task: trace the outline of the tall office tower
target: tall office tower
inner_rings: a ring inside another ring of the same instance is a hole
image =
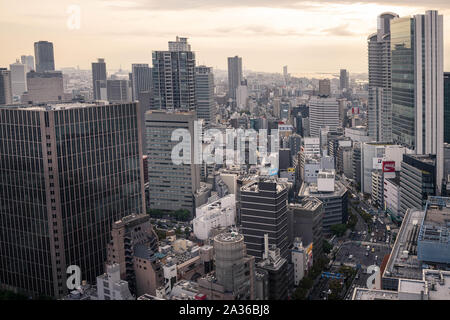
[[[176,109],[187,110],[195,110],[195,53],[190,50],[190,46],[185,42],[186,38],[177,38],[177,42],[169,42],[169,51],[153,51],[152,56],[153,67],[152,70],[152,91],[153,96],[151,109],[165,109],[172,110]]]
[[[111,239],[108,245],[106,265],[118,264],[120,269],[120,278],[128,282],[131,293],[137,296],[147,293],[154,295],[156,294],[156,289],[163,284],[164,280],[163,271],[155,255],[158,251],[158,239],[150,221],[150,216],[145,213],[140,214],[135,214],[124,217],[113,223],[111,233]],[[147,268],[142,268],[141,264]]]
[[[26,78],[26,66],[23,64],[19,63],[19,60],[17,60],[16,63],[10,64],[11,78],[11,83],[12,93],[13,97],[18,97],[20,100],[20,97],[23,93],[27,91]]]
[[[236,100],[236,90],[237,88],[241,83],[243,79],[242,64],[242,58],[240,57],[237,56],[233,57],[228,57],[228,95],[231,99]]]
[[[5,104],[11,104],[13,100],[12,99],[11,77],[11,72],[5,68],[0,68],[0,105]]]
[[[34,42],[35,59],[36,65],[36,72],[55,71],[54,54],[53,42],[44,41]]]
[[[153,110],[146,113],[146,126],[149,179],[149,188],[150,208],[154,209],[171,210],[185,209],[190,211],[192,215],[195,211],[195,205],[194,194],[200,186],[200,169],[198,164],[194,164],[194,157],[195,153],[194,146],[194,122],[197,118],[194,112],[186,112],[174,113]],[[171,140],[172,132],[177,129],[185,129],[189,131],[191,140],[191,145],[186,145],[187,150],[182,150],[190,153],[182,156],[191,158],[191,164],[175,164],[172,158],[172,150],[180,142]]]
[[[245,80],[243,80],[236,90],[236,106],[238,110],[245,110],[247,109],[248,99],[248,92],[247,81]]]
[[[207,126],[215,122],[216,115],[214,95],[214,76],[212,70],[212,68],[204,66],[200,66],[195,68],[195,86],[197,109],[196,107],[197,117],[205,120],[205,125]]]
[[[106,80],[106,84],[107,100],[111,102],[132,102],[132,95],[131,84],[129,80],[118,79],[110,80]]]
[[[412,155],[404,154],[402,164],[401,162],[400,183],[400,206],[399,213],[402,218],[408,209],[413,208],[422,209],[426,202],[429,196],[433,196],[436,195],[437,184],[436,175],[436,159],[435,155]]]
[[[139,111],[136,103],[100,105],[74,103],[70,104],[48,104],[44,106],[25,106],[0,108],[0,127],[8,129],[0,132],[2,144],[0,151],[0,204],[0,287],[14,289],[32,294],[59,297],[67,293],[66,281],[66,268],[72,264],[81,267],[81,277],[91,283],[103,272],[112,224],[124,216],[145,211],[140,124],[137,117]],[[7,138],[3,132],[10,132]]]
[[[132,70],[131,77],[132,89],[133,101],[138,100],[141,104],[143,106],[143,110],[147,111],[150,107],[150,103],[149,99],[152,86],[152,73],[151,69],[148,64],[132,64]]]
[[[260,180],[247,184],[241,188],[241,223],[248,254],[259,258],[263,258],[264,248],[264,234],[269,234],[269,243],[275,245],[280,249],[282,258],[287,258],[289,245],[288,240],[287,197],[287,186],[272,178],[261,178]]]
[[[397,18],[391,21],[392,76],[392,135],[395,143],[404,145],[414,150],[416,154],[436,154],[438,189],[440,193],[443,176],[444,111],[443,74],[443,16],[436,11],[427,11],[424,15],[420,14],[413,17]]]
[[[390,28],[391,20],[399,16],[392,13],[383,13],[378,18],[378,31],[368,37],[369,85],[368,116],[368,128],[369,134],[374,141],[379,141],[388,142],[392,141],[392,86],[391,63],[391,41]]]
[[[22,95],[22,103],[35,103],[56,102],[65,100],[63,80],[63,74],[59,71],[46,72],[40,73],[34,71],[27,73],[27,86],[28,92]]]
[[[337,100],[339,105],[339,117],[340,127],[341,125],[344,129],[346,126],[346,120],[347,114],[346,116],[347,108],[347,99],[343,98],[341,98]]]
[[[285,83],[285,85],[288,85],[289,81],[289,79],[288,66],[283,66],[283,75]]]
[[[92,65],[92,72],[93,90],[93,94],[94,100],[102,100],[101,89],[101,84],[99,83],[106,81],[107,79],[106,64],[103,58],[99,58],[97,62],[93,62]]]
[[[324,80],[319,80],[319,91],[318,95],[320,96],[327,97],[331,95],[331,83],[329,79],[322,79]]]
[[[141,112],[140,119],[144,128],[145,126],[145,112],[149,110],[151,106],[152,71],[148,64],[132,64],[131,82],[132,90],[132,97],[133,101],[139,101],[141,108],[140,107]],[[143,132],[143,149],[146,150],[146,140],[145,129]]]
[[[340,72],[340,89],[341,91],[348,90],[349,88],[349,74],[347,70],[345,69],[341,69]]]
[[[330,131],[335,131],[338,126],[339,128],[339,105],[338,101],[334,98],[321,98],[313,97],[310,101],[309,113],[310,133],[310,137],[320,137],[320,128],[329,127]]]
[[[21,58],[21,63],[25,65],[26,65],[26,72],[30,72],[31,70],[35,70],[34,57],[31,55],[22,55]]]
[[[445,74],[444,72],[444,142],[446,143],[450,143],[450,72],[446,72]]]

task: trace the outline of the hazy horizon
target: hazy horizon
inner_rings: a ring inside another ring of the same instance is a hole
[[[377,16],[384,12],[394,12],[402,16],[423,13],[427,10],[437,10],[444,15],[444,52],[450,51],[450,40],[445,35],[450,33],[450,0],[415,1],[413,5],[404,0],[362,0],[358,1],[342,0],[331,1],[327,0],[304,1],[286,0],[276,1],[258,0],[224,1],[176,0],[156,1],[132,0],[128,1],[108,0],[79,1],[67,0],[26,1],[12,3],[0,2],[0,25],[3,48],[0,52],[0,67],[7,67],[23,54],[34,54],[33,43],[40,40],[53,41],[56,69],[78,66],[82,69],[90,69],[91,63],[100,57],[105,59],[108,69],[130,69],[132,63],[151,63],[151,52],[155,50],[167,50],[167,42],[174,40],[177,35],[188,37],[198,65],[203,64],[223,70],[227,69],[227,57],[237,55],[242,56],[245,69],[260,72],[280,73],[284,65],[288,65],[290,73],[294,75],[329,73],[336,73],[342,68],[348,69],[350,73],[367,73],[367,36],[376,31]],[[68,23],[74,4],[80,11],[80,28],[69,28]],[[443,66],[450,71],[450,59]]]

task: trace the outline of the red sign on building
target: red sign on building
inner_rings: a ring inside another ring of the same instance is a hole
[[[383,161],[382,166],[383,173],[384,172],[395,172],[395,161]]]

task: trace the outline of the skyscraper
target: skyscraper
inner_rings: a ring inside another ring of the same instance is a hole
[[[111,102],[132,102],[132,93],[130,81],[125,79],[110,79],[106,81],[107,100]]]
[[[334,98],[319,98],[315,97],[310,100],[309,114],[310,132],[311,137],[320,137],[320,129],[328,126],[331,131],[335,130],[340,125],[339,116],[339,105],[338,101]]]
[[[31,70],[35,70],[34,57],[31,55],[22,55],[21,58],[21,63],[25,65],[26,65],[26,72],[30,72]]]
[[[269,245],[275,245],[279,249],[283,258],[288,257],[288,227],[287,204],[287,186],[271,178],[261,178],[260,181],[253,182],[246,185],[241,188],[241,216],[242,232],[244,236],[248,254],[260,259],[262,258],[265,250],[264,241],[264,235],[268,233]]]
[[[327,97],[331,95],[331,84],[329,79],[322,79],[324,80],[319,80],[319,94],[317,95]]]
[[[92,70],[93,90],[93,94],[94,100],[100,100],[102,99],[101,90],[101,81],[106,81],[107,77],[106,66],[106,64],[103,58],[99,58],[97,62],[93,62],[92,65]]]
[[[151,69],[148,64],[132,64],[131,82],[132,90],[132,95],[133,101],[139,101],[141,106],[140,111],[141,109],[140,119],[144,128],[145,126],[145,112],[149,110],[151,106],[152,93],[152,73]],[[143,147],[146,151],[146,142],[145,129],[143,132]]]
[[[36,63],[36,72],[55,71],[54,54],[53,42],[44,41],[34,42],[34,47]]]
[[[341,91],[348,90],[349,88],[349,75],[347,70],[345,69],[341,69],[340,72],[340,89]]]
[[[368,37],[369,85],[368,114],[368,126],[369,134],[374,141],[383,142],[388,142],[392,141],[392,90],[391,59],[391,43],[390,26],[391,20],[399,16],[393,13],[383,13],[378,18],[378,31]]]
[[[195,53],[191,51],[186,39],[177,37],[177,41],[169,43],[169,51],[153,51],[152,56],[153,65],[152,72],[152,86],[153,90],[152,109],[165,109],[172,110],[176,109],[187,110],[191,110],[195,109]]]
[[[420,14],[413,17],[397,18],[391,21],[392,76],[392,129],[393,139],[395,143],[404,145],[410,149],[415,150],[415,154],[436,154],[436,160],[438,188],[440,192],[443,175],[444,104],[443,81],[443,16],[436,11],[427,11],[424,15]]]
[[[132,87],[133,101],[138,100],[142,105],[144,110],[148,110],[150,106],[150,100],[149,102],[150,93],[152,86],[152,73],[151,69],[148,64],[132,64],[132,71],[131,75]]]
[[[450,143],[450,72],[446,72],[445,74],[444,72],[444,142],[449,143]]]
[[[11,77],[11,72],[5,68],[0,68],[0,105],[5,104],[11,104],[12,102],[12,98]]]
[[[12,93],[13,97],[20,97],[23,93],[27,91],[26,74],[26,66],[17,60],[16,63],[10,64],[11,78],[11,83]]]
[[[139,111],[136,103],[103,105],[77,104],[55,104],[43,106],[25,106],[0,108],[0,127],[8,129],[9,137],[1,136],[3,146],[0,150],[0,204],[0,286],[33,294],[59,297],[67,293],[66,282],[66,269],[70,264],[81,267],[81,277],[91,283],[104,271],[104,265],[113,222],[133,213],[141,213],[145,207],[140,126],[137,116]]]
[[[199,165],[194,163],[194,123],[196,116],[194,112],[185,112],[173,113],[162,111],[151,110],[146,113],[146,124],[147,146],[149,181],[150,208],[154,209],[171,210],[185,209],[193,213],[195,209],[194,195],[196,191],[200,186],[200,174]],[[172,149],[180,142],[171,140],[172,132],[177,129],[185,129],[189,131],[191,139],[190,152],[191,164],[175,164],[172,159]]]
[[[242,65],[242,58],[237,56],[233,57],[229,57],[228,60],[228,94],[231,99],[236,100],[236,90],[239,85],[240,85],[242,80],[243,80]]]
[[[214,88],[214,76],[212,70],[212,68],[204,66],[200,66],[195,68],[195,86],[197,109],[196,107],[197,117],[205,120],[205,126],[215,122],[216,113],[215,111]]]

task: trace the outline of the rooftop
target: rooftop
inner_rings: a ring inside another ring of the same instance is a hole
[[[382,290],[378,290],[363,288],[355,288],[352,300],[398,300],[398,292],[394,291]]]
[[[386,268],[382,277],[413,279],[422,279],[422,263],[417,258],[417,237],[419,232],[420,224],[423,219],[425,214],[423,210],[413,209],[408,209],[403,221],[390,256]]]
[[[320,199],[322,197],[333,197],[342,196],[347,190],[347,188],[339,181],[335,181],[334,186],[334,192],[331,192],[319,191],[316,183],[309,183],[303,182],[303,183],[299,191],[299,196],[302,197],[308,197],[306,196],[316,197]]]
[[[315,197],[305,197],[298,203],[290,203],[289,206],[293,208],[300,208],[305,210],[314,211],[323,203],[317,198]]]

